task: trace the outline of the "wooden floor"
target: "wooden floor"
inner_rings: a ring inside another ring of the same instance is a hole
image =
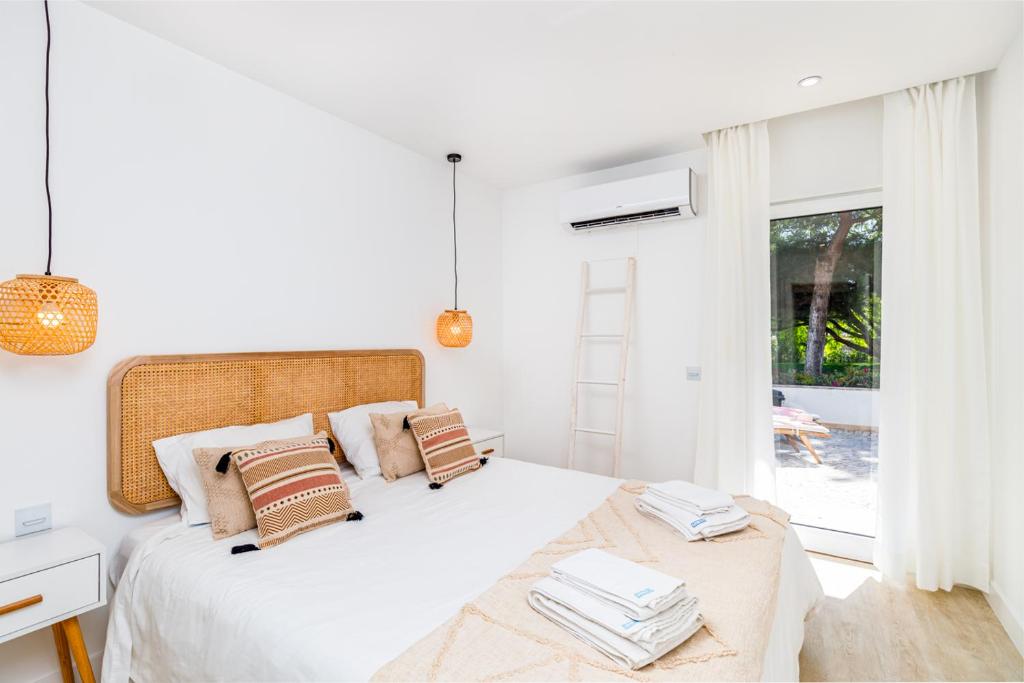
[[[826,600],[807,621],[804,647],[800,655],[801,681],[1024,681],[1024,662],[980,592],[959,587],[950,592],[928,592],[881,579],[872,566],[812,554],[811,558],[825,589]]]

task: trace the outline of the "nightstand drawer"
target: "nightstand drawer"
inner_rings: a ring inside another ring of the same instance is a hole
[[[100,601],[99,587],[100,555],[94,555],[4,581],[0,586],[0,638],[42,622],[48,621]],[[5,608],[12,610],[4,613]]]
[[[479,456],[491,458],[499,458],[504,456],[503,447],[503,436],[498,436],[488,439],[474,442],[474,446]]]

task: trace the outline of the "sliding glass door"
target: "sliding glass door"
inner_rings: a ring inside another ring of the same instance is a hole
[[[881,354],[880,323],[882,311],[881,255],[882,211],[875,195],[774,206],[771,227],[773,407],[777,471],[777,495],[780,506],[789,511],[804,544],[810,549],[855,559],[870,560],[876,517],[878,395]]]

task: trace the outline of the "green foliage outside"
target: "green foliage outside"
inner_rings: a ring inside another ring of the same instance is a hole
[[[880,262],[882,215],[881,207],[852,211],[852,221],[831,275],[831,285],[827,301],[826,334],[820,374],[810,374],[805,368],[809,318],[815,286],[816,265],[828,249],[839,226],[840,213],[773,220],[771,224],[772,276],[772,333],[773,379],[775,383],[843,387],[878,387],[879,363],[881,352],[880,326],[881,316],[881,291]]]

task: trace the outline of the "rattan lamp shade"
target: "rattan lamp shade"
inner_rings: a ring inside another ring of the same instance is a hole
[[[98,308],[96,293],[73,278],[41,275],[18,275],[15,279],[0,283],[0,348],[21,355],[64,355],[78,353],[90,347],[95,340]]]
[[[436,333],[439,343],[447,347],[465,347],[469,345],[472,339],[473,325],[472,318],[466,310],[452,310],[448,309],[438,316],[436,323]]]

